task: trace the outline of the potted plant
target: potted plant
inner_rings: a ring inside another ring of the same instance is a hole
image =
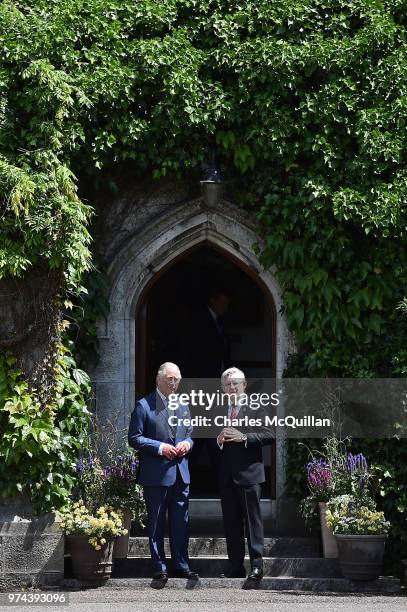
[[[132,522],[137,526],[144,527],[144,519],[146,515],[145,504],[141,486],[137,484],[139,462],[137,454],[124,442],[127,430],[120,430],[114,421],[107,421],[101,424],[95,416],[92,420],[92,433],[77,465],[78,481],[74,494],[74,499],[82,499],[86,507],[93,511],[97,510],[101,505],[113,508],[121,515],[125,532],[116,539],[114,545],[113,558],[127,557],[129,536]],[[66,548],[69,552],[69,539]]]
[[[132,521],[135,521],[137,525],[144,527],[144,520],[146,516],[145,504],[142,492],[142,488],[137,484],[138,472],[138,458],[133,452],[127,451],[113,459],[111,463],[103,468],[103,476],[104,496],[106,503],[115,508],[120,509],[123,517],[123,525],[127,530],[127,534],[118,537],[114,545],[113,558],[125,558],[128,554],[128,548],[129,534]]]
[[[337,544],[332,531],[326,524],[326,503],[330,498],[332,494],[333,484],[333,477],[331,467],[327,461],[323,458],[317,459],[315,458],[307,464],[307,482],[310,492],[308,499],[308,504],[318,504],[321,531],[321,535],[323,554],[324,558],[334,558],[338,556]]]
[[[309,521],[313,518],[318,510],[323,552],[325,558],[338,558],[337,542],[332,531],[327,524],[326,517],[327,502],[334,497],[347,494],[352,495],[361,500],[368,496],[368,489],[371,476],[365,457],[360,453],[354,455],[346,450],[350,443],[349,439],[341,440],[333,436],[325,440],[321,451],[313,451],[309,450],[311,458],[306,467],[309,495],[301,501],[300,510],[305,519]]]
[[[326,516],[328,526],[333,530],[338,546],[340,568],[344,577],[353,580],[372,580],[377,579],[381,572],[385,543],[390,524],[385,518],[383,512],[377,512],[374,500],[366,498],[362,501],[350,495],[344,495],[332,499],[328,502]]]
[[[60,525],[64,532],[69,543],[74,576],[79,579],[95,585],[105,583],[111,574],[113,561],[113,548],[116,537],[127,533],[122,523],[122,518],[116,510],[108,506],[101,506],[95,510],[91,510],[84,504],[83,500],[71,503],[60,511],[61,519]]]
[[[117,538],[114,545],[113,559],[127,557],[129,536],[132,522],[137,526],[144,527],[144,521],[146,514],[145,504],[142,489],[137,482],[139,461],[137,455],[127,446],[123,444],[121,455],[115,446],[107,448],[102,459],[99,458],[100,449],[95,445],[87,450],[87,456],[83,456],[77,464],[78,478],[78,485],[75,492],[76,498],[83,499],[87,507],[95,510],[102,504],[115,508],[122,516],[123,526],[128,532]],[[67,550],[70,545],[67,541]]]

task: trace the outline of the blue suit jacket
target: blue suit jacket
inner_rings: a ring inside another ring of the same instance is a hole
[[[174,443],[171,437],[171,429],[168,424],[168,412],[158,395],[155,391],[138,402],[131,416],[128,435],[129,444],[140,453],[140,463],[139,484],[146,486],[170,486],[175,483],[178,469],[184,483],[189,485],[190,479],[187,456],[177,458],[170,460],[158,453],[159,448],[161,443]],[[175,437],[175,445],[182,441],[188,441],[192,450],[193,442],[191,438],[192,427],[187,427],[182,424],[176,428]],[[169,414],[184,418],[190,418],[189,407],[181,404],[176,410],[170,410]]]

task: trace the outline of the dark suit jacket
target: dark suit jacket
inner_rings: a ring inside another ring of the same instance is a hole
[[[246,429],[242,427],[235,428],[247,435],[247,447],[242,443],[229,442],[224,444],[220,453],[219,478],[220,486],[228,481],[232,479],[235,484],[244,485],[259,484],[265,482],[265,474],[262,453],[262,447],[265,445],[271,445],[275,437],[273,431],[266,427],[262,426],[257,428]],[[251,417],[259,418],[264,418],[264,414],[260,412],[254,415],[252,410],[247,411],[243,408],[237,417],[240,418],[247,414]]]
[[[214,320],[207,306],[198,309],[193,318],[191,333],[189,334],[188,361],[183,370],[185,375],[192,378],[219,378],[223,371],[229,364],[229,344],[226,336],[220,333]]]
[[[170,486],[175,483],[178,469],[185,484],[189,484],[190,480],[187,456],[170,460],[158,453],[161,442],[175,445],[185,440],[190,444],[190,451],[193,445],[191,437],[192,427],[187,427],[182,424],[173,431],[168,424],[168,413],[159,395],[155,391],[138,402],[131,416],[128,435],[128,444],[140,452],[140,466],[139,483],[146,486]],[[169,410],[170,414],[185,418],[190,416],[188,406],[181,405],[175,411]]]

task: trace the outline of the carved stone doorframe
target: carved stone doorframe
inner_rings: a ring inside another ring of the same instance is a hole
[[[259,262],[254,245],[260,242],[253,225],[244,215],[241,210],[227,202],[222,201],[216,210],[204,208],[201,200],[197,199],[178,206],[168,207],[166,212],[136,231],[130,240],[114,259],[108,271],[111,283],[109,299],[110,311],[107,317],[99,323],[98,332],[100,347],[100,362],[92,375],[96,398],[96,410],[101,418],[115,418],[118,429],[126,429],[131,411],[134,407],[136,364],[135,348],[137,340],[136,313],[140,298],[156,274],[187,251],[200,244],[208,243],[229,254],[233,259],[252,271],[269,293],[275,306],[276,320],[275,377],[281,378],[288,354],[294,349],[281,308],[282,304],[281,291],[272,270],[265,271]],[[276,468],[276,499],[282,494],[284,483],[284,467],[283,446],[277,439]]]

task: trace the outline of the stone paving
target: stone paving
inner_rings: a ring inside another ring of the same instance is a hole
[[[219,612],[248,610],[252,612],[270,611],[277,612],[373,612],[407,612],[407,598],[404,594],[395,596],[357,595],[342,595],[263,591],[244,591],[235,588],[207,589],[192,591],[167,588],[159,591],[147,588],[142,590],[122,589],[120,590],[105,588],[73,592],[69,593],[69,605],[5,606],[3,599],[1,609],[17,612],[40,612],[52,612],[68,610],[74,612],[136,612],[140,611],[153,612],[159,611],[190,612]]]

